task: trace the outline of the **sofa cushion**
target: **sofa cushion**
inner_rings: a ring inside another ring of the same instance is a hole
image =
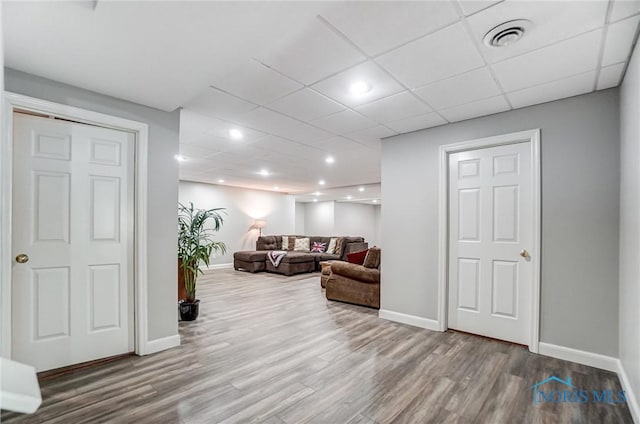
[[[338,238],[330,238],[330,241],[328,245],[326,253],[333,254],[336,252],[336,246]]]
[[[288,263],[303,263],[315,261],[315,256],[308,253],[295,252],[291,253],[288,252],[281,262]]]
[[[276,236],[260,236],[262,237],[258,237],[258,239],[256,243],[257,250],[278,250],[278,245],[277,241]]]
[[[326,243],[320,242],[313,242],[313,244],[311,247],[311,252],[318,253],[324,253],[326,250]]]
[[[364,266],[341,261],[336,261],[331,263],[331,269],[332,273],[336,274],[362,282],[376,284],[380,283],[380,272],[378,269],[368,268],[364,267]]]
[[[346,240],[342,237],[340,237],[337,239],[335,251],[334,253],[340,256],[342,256],[343,249],[345,241]]]
[[[295,240],[294,251],[299,252],[309,252],[310,250],[310,239],[306,237],[304,238],[298,238]]]
[[[257,262],[266,260],[267,251],[240,251],[234,253],[234,259],[236,259],[247,262]]]
[[[374,246],[368,250],[364,259],[362,265],[368,268],[379,268],[381,259],[381,249]]]
[[[368,252],[367,250],[362,250],[364,251],[354,252],[347,255],[347,262],[355,264],[362,265]]]
[[[324,253],[319,254],[317,253],[312,254],[314,255],[317,261],[321,261],[338,260],[340,259],[340,256],[334,254]]]

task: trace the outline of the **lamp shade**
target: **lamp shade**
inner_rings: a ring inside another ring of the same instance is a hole
[[[255,228],[263,229],[266,225],[266,221],[262,220],[255,220],[254,225]]]

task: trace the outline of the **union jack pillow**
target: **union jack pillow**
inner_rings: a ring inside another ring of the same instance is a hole
[[[311,252],[322,253],[324,253],[326,249],[326,243],[318,242],[314,242],[311,249]]]

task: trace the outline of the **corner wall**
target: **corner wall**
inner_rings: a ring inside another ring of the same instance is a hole
[[[192,201],[195,207],[205,209],[224,207],[227,213],[223,215],[224,223],[221,229],[215,236],[214,240],[226,242],[228,250],[226,254],[213,257],[211,261],[212,265],[224,265],[233,263],[233,253],[242,250],[255,250],[255,243],[260,231],[252,227],[257,219],[266,220],[266,225],[262,230],[262,235],[275,234],[293,234],[295,229],[295,201],[293,196],[274,192],[246,189],[221,185],[209,184],[185,181],[179,181],[179,201],[184,204]]]
[[[178,322],[176,302],[177,296],[177,269],[176,248],[178,181],[178,165],[173,156],[178,152],[179,128],[179,111],[170,113],[151,108],[10,69],[5,69],[5,89],[8,91],[79,108],[146,123],[149,127],[147,220],[148,242],[147,246],[148,260],[148,332],[149,342],[178,335]]]
[[[382,215],[382,236],[386,253],[382,256],[383,282],[381,289],[381,309],[433,320],[437,320],[438,280],[438,227],[439,147],[446,144],[537,128],[541,130],[542,202],[541,342],[614,357],[618,357],[618,263],[619,217],[619,97],[617,88],[429,129],[385,139],[382,144],[382,188],[384,211]]]
[[[638,406],[638,396],[640,396],[640,47],[637,43],[631,61],[620,89],[620,133],[621,144],[620,159],[620,235],[619,328],[619,356],[623,371],[623,381],[627,380],[626,390],[635,394],[634,405],[630,399],[629,404],[636,422],[640,422],[640,410]]]

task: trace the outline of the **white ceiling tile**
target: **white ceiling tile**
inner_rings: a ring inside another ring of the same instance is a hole
[[[243,63],[240,67],[231,69],[224,77],[214,80],[212,85],[218,88],[250,101],[254,103],[263,105],[303,87],[301,85],[254,60],[250,59]]]
[[[609,26],[607,31],[604,52],[602,62],[602,66],[606,66],[625,61],[630,53],[640,19],[640,15],[635,17],[629,18]]]
[[[347,110],[321,118],[312,122],[314,125],[336,134],[344,134],[366,128],[376,126],[376,123],[351,110]]]
[[[180,142],[187,143],[194,143],[202,139],[215,139],[224,140],[233,144],[247,143],[251,143],[267,135],[263,132],[247,128],[231,122],[216,118],[199,114],[187,109],[182,109],[180,113]],[[230,135],[231,129],[237,129],[243,134],[240,140],[233,139]]]
[[[506,92],[514,91],[563,78],[597,68],[599,49],[602,33],[601,29],[562,42],[554,45],[491,65],[499,81]]]
[[[337,153],[352,150],[363,147],[359,144],[342,136],[335,136],[328,139],[318,140],[312,143],[313,147],[320,149],[328,153]]]
[[[614,0],[610,14],[609,22],[615,22],[619,20],[623,19],[632,15],[640,13],[640,1],[636,0]]]
[[[365,57],[352,46],[327,27],[316,18],[312,23],[304,27],[304,32],[292,34],[288,37],[283,37],[283,46],[275,42],[271,50],[263,52],[260,56],[261,61],[290,77],[307,85],[315,82],[327,76],[363,61]]]
[[[448,123],[436,113],[429,113],[423,115],[407,118],[385,124],[399,133],[405,133],[422,129],[424,129]]]
[[[333,135],[329,132],[312,126],[307,124],[300,124],[300,125],[280,131],[279,132],[280,136],[297,142],[308,143],[318,139],[328,138]]]
[[[379,144],[380,139],[392,136],[398,133],[390,129],[385,126],[380,125],[375,127],[365,129],[350,133],[346,135],[349,138],[362,143],[369,144]]]
[[[370,55],[375,55],[406,42],[410,41],[453,22],[459,19],[451,2],[379,2],[343,2],[323,13],[324,17],[357,45]]]
[[[431,84],[421,88],[414,90],[417,95],[427,101],[431,106],[437,110],[443,109],[499,95],[501,92],[494,80],[490,72],[486,67]]]
[[[244,113],[257,107],[256,105],[231,95],[212,87],[208,87],[197,97],[184,104],[183,107],[203,115],[211,116],[226,119],[232,118],[240,114]]]
[[[180,155],[189,158],[205,158],[209,157],[214,156],[219,153],[219,150],[214,149],[195,144],[191,144],[179,143],[179,151]]]
[[[457,23],[435,33],[427,36],[380,56],[375,60],[411,88],[416,88],[438,80],[453,76],[482,66],[484,62],[469,37],[462,23]]]
[[[591,92],[593,88],[595,77],[595,71],[589,72],[541,85],[506,94],[514,108],[518,108],[538,104]]]
[[[399,84],[385,72],[372,62],[369,61],[356,66],[313,85],[314,89],[342,103],[351,107],[372,101],[402,91],[403,87]],[[350,92],[350,85],[358,81],[363,81],[369,84],[370,90],[364,94],[355,95]]]
[[[472,16],[467,19],[474,37],[481,47],[483,56],[491,63],[497,62],[536,49],[600,27],[605,23],[607,1],[505,1]],[[526,19],[531,21],[531,25],[526,31],[524,36],[518,42],[508,46],[498,48],[485,45],[482,40],[485,34],[496,26],[508,21],[517,19]]]
[[[249,112],[237,118],[237,121],[244,125],[269,133],[276,134],[286,130],[300,125],[300,121],[291,118],[263,107],[260,107]]]
[[[397,120],[412,116],[428,113],[431,109],[409,92],[405,91],[379,100],[356,107],[356,110],[366,116],[378,122],[383,123]]]
[[[304,89],[293,93],[274,102],[267,105],[268,108],[304,121],[307,121],[337,112],[345,109],[343,106],[309,89]]]
[[[442,110],[440,112],[445,118],[451,122],[455,122],[473,118],[505,111],[511,109],[504,96],[500,95],[498,96],[481,100]]]
[[[598,90],[601,90],[617,86],[621,83],[622,74],[624,71],[626,63],[620,63],[610,66],[601,68],[598,80],[597,87]]]
[[[500,2],[501,0],[486,1],[480,0],[459,0],[458,2],[463,10],[464,15],[467,16],[474,14],[481,10],[488,8],[488,7]]]

